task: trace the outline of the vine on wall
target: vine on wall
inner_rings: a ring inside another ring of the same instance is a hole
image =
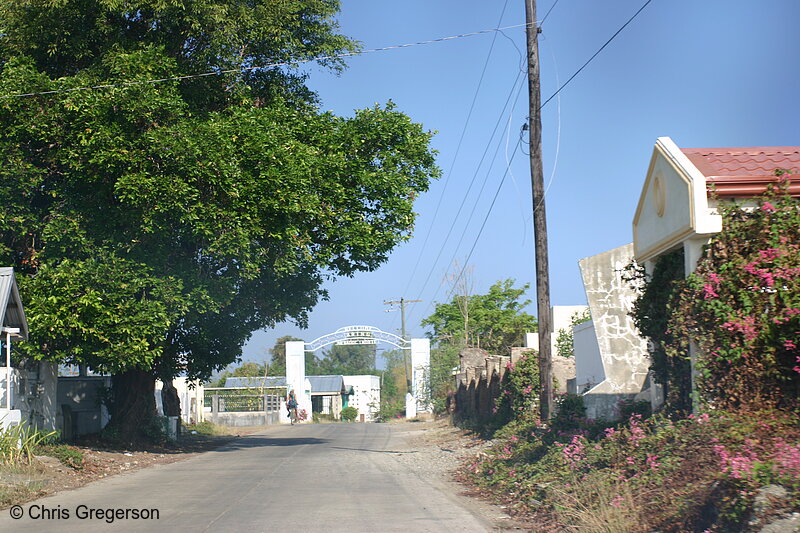
[[[654,380],[665,388],[666,410],[673,412],[687,412],[691,410],[691,371],[687,349],[678,349],[681,345],[681,339],[676,337],[669,327],[670,303],[674,296],[684,286],[684,254],[682,248],[662,255],[656,260],[652,275],[647,275],[644,268],[632,262],[627,268],[628,273],[627,278],[639,291],[639,295],[634,304],[631,315],[637,328],[648,341],[651,363],[650,369],[653,374]]]

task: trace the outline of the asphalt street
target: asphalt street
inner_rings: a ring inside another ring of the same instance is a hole
[[[435,477],[409,471],[397,457],[415,452],[407,446],[402,432],[387,424],[306,424],[295,426],[275,426],[263,432],[241,438],[221,448],[186,460],[104,479],[81,488],[31,502],[20,509],[0,510],[0,531],[31,532],[151,531],[274,532],[359,532],[405,531],[422,532],[480,532],[491,530],[491,524],[469,508],[468,501]],[[17,512],[22,518],[11,518]]]

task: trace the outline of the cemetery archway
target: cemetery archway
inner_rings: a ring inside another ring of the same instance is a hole
[[[333,344],[346,345],[374,345],[383,342],[409,352],[412,391],[406,395],[406,418],[414,418],[420,413],[428,413],[433,411],[427,381],[430,365],[430,339],[413,339],[407,340],[373,326],[353,325],[340,328],[333,332],[322,336],[308,343],[301,341],[286,341],[286,382],[288,389],[295,389],[300,409],[305,409],[307,413],[311,413],[311,388],[305,373],[305,352],[318,350]]]

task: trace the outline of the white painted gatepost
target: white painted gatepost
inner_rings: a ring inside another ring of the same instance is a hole
[[[311,413],[311,387],[305,373],[305,351],[313,352],[330,345],[374,345],[381,341],[403,350],[409,350],[410,354],[411,377],[412,391],[406,395],[406,418],[414,418],[420,413],[432,413],[428,380],[430,365],[430,339],[413,339],[407,340],[373,326],[354,325],[344,327],[307,343],[303,341],[286,341],[286,378],[287,390],[294,390],[298,400],[298,409]]]

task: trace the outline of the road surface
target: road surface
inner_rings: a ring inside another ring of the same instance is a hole
[[[32,502],[19,508],[0,511],[0,531],[30,532],[55,531],[123,531],[298,532],[483,532],[492,530],[492,524],[477,511],[471,511],[469,502],[434,476],[425,476],[408,470],[397,457],[415,452],[406,446],[402,431],[389,424],[305,424],[294,426],[275,426],[261,433],[243,437],[223,447],[177,463],[161,465],[110,478]]]

